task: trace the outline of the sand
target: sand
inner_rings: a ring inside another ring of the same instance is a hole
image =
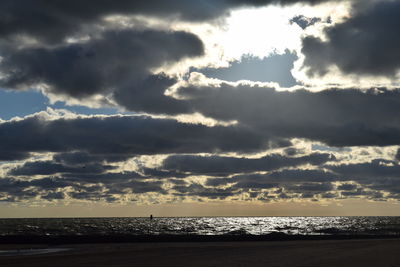
[[[313,266],[317,267],[324,266],[335,266],[346,267],[363,266],[396,267],[400,266],[400,239],[389,239],[385,240],[360,240],[286,241],[240,242],[195,242],[153,243],[93,244],[65,245],[51,246],[51,248],[70,248],[70,250],[46,254],[19,256],[0,256],[0,267],[11,266],[15,267],[22,266],[36,267],[55,266],[59,267],[68,266],[76,267],[81,266],[99,267],[104,266],[233,266]],[[1,244],[0,250],[5,250],[35,248],[50,248],[43,245],[9,245]]]

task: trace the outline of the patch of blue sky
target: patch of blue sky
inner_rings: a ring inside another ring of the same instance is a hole
[[[284,87],[291,87],[298,84],[298,83],[292,75],[291,72],[294,66],[294,62],[299,58],[294,54],[287,51],[283,55],[275,54],[261,59],[261,58],[250,56],[245,56],[239,61],[232,62],[230,66],[226,68],[210,68],[198,69],[192,68],[191,71],[196,71],[202,73],[208,77],[220,79],[235,82],[239,80],[248,80],[262,82],[275,82]]]
[[[342,152],[346,151],[347,152],[351,152],[351,148],[345,147],[333,147],[317,144],[312,144],[311,149],[314,151],[319,151],[336,152]]]
[[[17,116],[22,117],[27,115],[45,110],[49,107],[56,109],[65,109],[73,112],[79,114],[91,115],[100,114],[109,115],[122,113],[118,109],[114,108],[91,108],[83,106],[68,106],[63,102],[57,102],[54,104],[50,104],[48,99],[40,92],[32,90],[22,91],[8,90],[4,90],[0,89],[0,119],[7,120]]]

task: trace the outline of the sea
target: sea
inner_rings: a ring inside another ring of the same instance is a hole
[[[41,236],[120,235],[265,235],[273,233],[283,233],[287,235],[387,235],[400,236],[400,217],[178,217],[174,218],[168,217],[143,218],[131,217],[115,217],[113,218],[36,218],[0,219],[0,236],[32,235]]]

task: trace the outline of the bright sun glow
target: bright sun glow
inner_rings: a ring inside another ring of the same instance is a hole
[[[232,12],[223,31],[219,33],[218,44],[224,49],[224,57],[238,59],[243,55],[248,54],[262,58],[274,53],[280,54],[285,53],[285,50],[298,51],[301,47],[301,37],[306,32],[295,23],[291,23],[290,20],[298,15],[302,15],[310,18],[317,17],[325,22],[329,17],[331,21],[335,22],[339,21],[348,14],[349,6],[344,3],[342,4],[326,4],[315,7],[302,5],[298,5],[287,7],[270,6],[256,9],[252,8],[236,10]],[[317,35],[321,35],[319,27],[309,27],[306,31]]]
[[[294,16],[284,9],[276,7],[270,7],[259,9],[246,9],[234,11],[227,22],[226,31],[220,35],[219,43],[224,49],[225,57],[239,59],[243,55],[248,54],[262,58],[267,56],[272,53],[284,53],[286,49],[295,50],[299,47],[302,30],[298,25],[290,23],[290,19]],[[271,28],[269,25],[273,25]]]

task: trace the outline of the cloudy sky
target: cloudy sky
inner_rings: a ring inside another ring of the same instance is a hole
[[[157,216],[229,215],[400,215],[400,35],[400,0],[188,0],[104,1],[2,0],[0,4],[0,217],[50,216],[146,216],[151,213]]]

